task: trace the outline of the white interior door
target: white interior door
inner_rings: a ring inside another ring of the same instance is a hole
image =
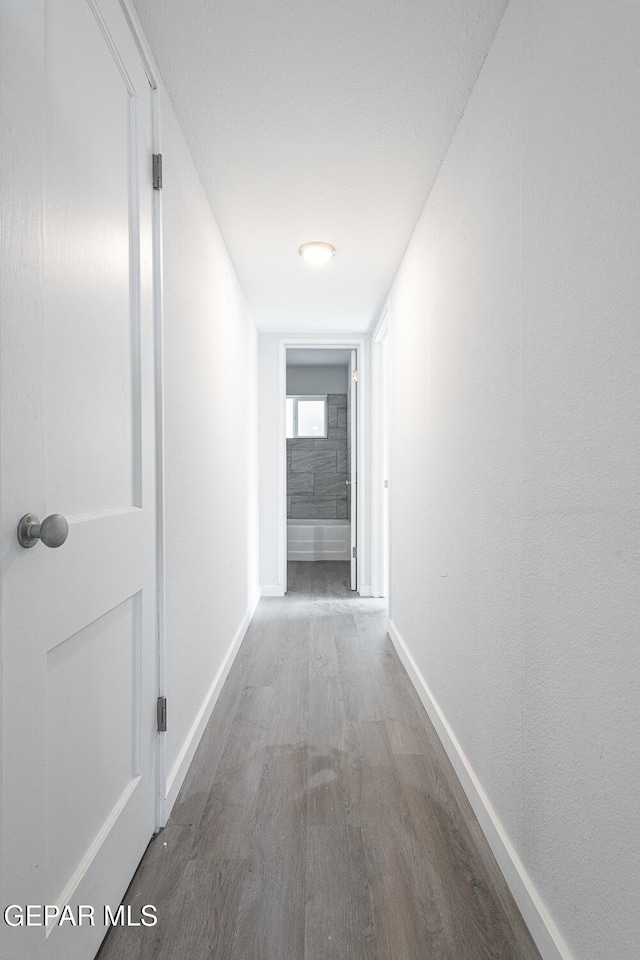
[[[95,925],[58,924],[3,927],[5,955],[13,960],[91,960],[104,934],[104,905],[117,906],[155,828],[155,746],[156,648],[152,270],[151,89],[118,0],[9,0],[2,13],[3,49],[10,52],[1,69],[7,95],[2,104],[4,189],[7,215],[2,253],[6,268],[1,305],[3,372],[1,392],[2,484],[3,901],[4,905],[92,905]],[[17,522],[27,512],[42,518],[56,511],[69,519],[68,541],[55,550],[38,541],[30,550],[18,545]]]
[[[350,586],[352,590],[357,590],[357,551],[358,545],[357,530],[358,526],[357,503],[357,415],[358,409],[357,352],[354,348],[351,352],[348,405],[348,421],[349,441],[348,470],[349,474],[350,508],[349,512],[350,518],[351,547],[350,558]]]

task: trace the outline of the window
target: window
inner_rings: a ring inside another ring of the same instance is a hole
[[[286,438],[327,438],[327,397],[290,396],[286,398]]]

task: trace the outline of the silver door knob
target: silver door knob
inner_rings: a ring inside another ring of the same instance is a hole
[[[67,539],[69,527],[66,518],[59,514],[53,514],[45,518],[41,523],[35,515],[27,514],[20,519],[17,532],[18,540],[22,547],[31,548],[40,540],[47,546],[51,548],[60,547]]]

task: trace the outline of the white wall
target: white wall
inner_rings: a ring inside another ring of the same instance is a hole
[[[345,365],[339,366],[320,366],[316,367],[308,365],[301,366],[287,365],[286,376],[287,394],[293,396],[336,394],[344,394],[348,393],[349,367]]]
[[[559,927],[558,954],[543,937],[545,956],[570,955],[579,960],[637,960],[640,948],[640,697],[640,582],[638,474],[640,459],[640,182],[639,173],[640,7],[635,0],[623,0],[614,9],[595,0],[512,0],[399,271],[391,296],[391,615],[397,638],[405,643],[495,813],[506,841],[542,900],[542,916]]]
[[[281,468],[279,461],[279,406],[281,402],[279,376],[279,336],[259,334],[259,425],[259,471],[260,479],[259,502],[260,558],[260,583],[263,587],[276,589],[279,585],[279,545],[284,533],[280,529],[279,501],[281,496],[279,485],[279,472]]]
[[[206,197],[167,96],[162,96],[162,118],[164,255],[165,447],[166,519],[166,687],[169,721],[166,737],[168,786],[173,800],[211,703],[212,687],[234,641],[240,637],[258,596],[257,433],[257,334]]]

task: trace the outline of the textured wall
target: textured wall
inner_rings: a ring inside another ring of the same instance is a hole
[[[279,530],[281,525],[279,516],[280,498],[279,483],[281,466],[279,453],[280,449],[279,420],[282,404],[278,362],[279,342],[278,336],[259,334],[258,382],[259,396],[258,409],[259,473],[260,584],[273,588],[279,584],[279,545],[281,539],[284,550],[284,531]]]
[[[315,439],[287,439],[287,517],[295,519],[347,519],[347,394],[327,394],[328,416],[328,437]]]
[[[576,960],[637,960],[640,940],[638,863],[640,859],[640,599],[638,468],[640,461],[640,220],[638,93],[640,89],[640,5],[624,0],[613,9],[594,0],[512,0],[401,266],[391,297],[391,609],[393,621],[427,680],[528,873]]]

